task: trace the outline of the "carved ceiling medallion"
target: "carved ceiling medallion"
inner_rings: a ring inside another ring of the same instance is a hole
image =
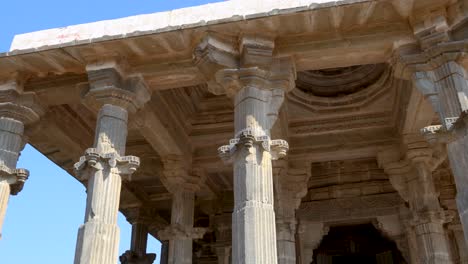
[[[296,84],[297,88],[308,94],[319,97],[340,97],[352,94],[363,90],[378,81],[385,71],[387,67],[383,64],[378,64],[358,65],[349,67],[304,71],[298,73]]]

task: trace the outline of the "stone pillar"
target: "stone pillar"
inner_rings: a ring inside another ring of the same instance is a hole
[[[468,241],[468,85],[465,76],[465,69],[455,61],[449,61],[436,68],[433,72],[433,79],[436,90],[438,91],[440,104],[440,116],[446,130],[453,132],[453,138],[449,142],[447,146],[449,159],[455,180],[457,189],[457,205],[461,221],[465,234],[465,240]]]
[[[171,225],[174,227],[180,227],[181,230],[188,231],[193,228],[194,220],[194,194],[193,192],[181,190],[173,194],[173,198],[171,214]],[[169,264],[188,264],[192,263],[192,255],[193,237],[189,236],[180,236],[176,235],[169,242]]]
[[[457,222],[458,223],[451,223],[449,226],[450,230],[452,230],[454,240],[456,248],[455,253],[456,251],[456,263],[464,264],[468,264],[468,249],[464,236],[463,230],[461,224]]]
[[[5,83],[0,83],[0,91],[1,96],[0,101],[0,239],[2,236],[2,228],[10,195],[17,195],[22,189],[24,184],[28,177],[29,173],[26,169],[17,169],[16,166],[21,151],[25,144],[24,133],[23,135],[25,125],[29,125],[38,121],[43,112],[41,108],[38,104],[34,94],[30,93],[21,93],[22,87],[16,82],[9,82]]]
[[[301,164],[300,169],[295,168],[293,163],[290,164],[286,161],[280,160],[274,162],[273,177],[274,177],[275,199],[276,227],[277,234],[278,264],[296,264],[296,243],[295,239],[297,222],[296,217],[296,209],[299,208],[302,197],[307,194],[307,183],[310,176],[310,164]]]
[[[161,241],[161,253],[160,264],[168,264],[169,246],[169,241]]]
[[[199,189],[201,182],[205,179],[202,171],[198,169],[189,169],[183,157],[179,156],[172,156],[163,158],[164,168],[164,176],[162,180],[166,187],[172,194],[171,222],[170,226],[158,233],[160,239],[169,241],[168,260],[168,264],[191,264],[193,255],[193,239],[197,239],[202,238],[206,230],[203,228],[194,228],[194,211],[195,191]]]
[[[218,258],[218,264],[231,264],[231,255],[232,247],[231,243],[232,237],[232,231],[231,214],[221,214],[213,216],[214,223],[216,242],[212,247],[214,250]]]
[[[156,254],[147,254],[147,246],[148,234],[149,230],[148,225],[150,221],[149,217],[144,215],[144,211],[140,208],[131,208],[127,213],[127,220],[132,224],[131,245],[130,250],[126,251],[120,258],[121,264],[152,264],[156,258]]]
[[[325,223],[319,222],[313,222],[301,221],[299,224],[298,233],[300,248],[301,255],[300,262],[302,264],[308,264],[312,263],[314,256],[314,250],[318,248],[323,238],[327,235],[329,231],[329,227],[324,224]]]
[[[122,177],[128,177],[139,167],[139,158],[132,156],[124,156],[126,143],[128,110],[133,111],[144,102],[149,99],[146,88],[142,84],[136,85],[132,79],[125,80],[118,68],[99,68],[103,65],[88,66],[88,76],[90,88],[85,98],[87,103],[92,107],[100,109],[98,115],[93,148],[88,149],[75,166],[78,178],[87,184],[87,202],[84,223],[79,229],[75,257],[75,264],[113,264],[117,262],[120,231],[117,223]]]
[[[273,56],[274,40],[257,36],[244,36],[240,39],[227,43],[212,36],[207,36],[194,53],[197,59],[196,64],[207,77],[210,91],[214,93],[225,93],[234,100],[234,139],[230,140],[230,144],[219,148],[220,156],[226,161],[233,162],[234,197],[232,253],[234,264],[277,264],[276,234],[272,170],[272,160],[285,156],[288,148],[287,142],[282,140],[271,140],[270,130],[277,119],[279,110],[284,99],[285,92],[294,88],[295,68],[289,58],[277,58]]]
[[[468,169],[468,85],[466,79],[466,70],[455,60],[460,53],[459,49],[455,43],[445,43],[438,46],[434,47],[429,54],[421,54],[420,56],[430,60],[420,64],[414,65],[410,64],[410,68],[414,68],[413,81],[416,86],[432,104],[434,111],[438,113],[442,124],[438,126],[431,126],[423,129],[422,132],[431,140],[441,143],[447,144],[447,152],[457,188],[457,204],[460,217],[465,234],[466,241],[468,241],[468,177],[465,176]],[[443,47],[444,52],[438,48]],[[435,53],[437,58],[433,59]]]
[[[401,155],[397,149],[390,150],[385,153],[379,153],[379,162],[389,176],[390,181],[395,188],[400,194],[404,200],[408,202],[411,213],[409,224],[413,228],[418,249],[419,256],[418,258],[420,263],[452,263],[448,243],[443,225],[447,222],[444,210],[440,206],[432,177],[432,172],[430,164],[432,164],[432,150],[428,148],[424,140],[420,141],[405,142],[406,151],[404,159],[400,160]]]

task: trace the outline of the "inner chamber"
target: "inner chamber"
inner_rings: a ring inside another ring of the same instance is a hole
[[[371,224],[359,224],[361,225],[343,226],[339,226],[331,227],[329,232],[323,239],[319,247],[314,252],[314,256],[312,264],[348,264],[352,263],[367,264],[406,264],[402,256],[395,243],[385,237]]]

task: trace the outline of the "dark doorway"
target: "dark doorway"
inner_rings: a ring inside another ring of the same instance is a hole
[[[362,225],[344,226],[336,226],[331,228],[328,234],[323,239],[319,247],[314,252],[313,264],[394,264],[406,264],[394,242],[386,238],[371,224],[360,224]]]

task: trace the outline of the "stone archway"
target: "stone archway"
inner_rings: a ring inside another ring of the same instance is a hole
[[[376,264],[401,264],[406,263],[395,243],[381,234],[371,223],[346,226],[339,226],[331,227],[329,232],[323,239],[319,246],[314,251],[312,264],[339,264],[343,263]]]

